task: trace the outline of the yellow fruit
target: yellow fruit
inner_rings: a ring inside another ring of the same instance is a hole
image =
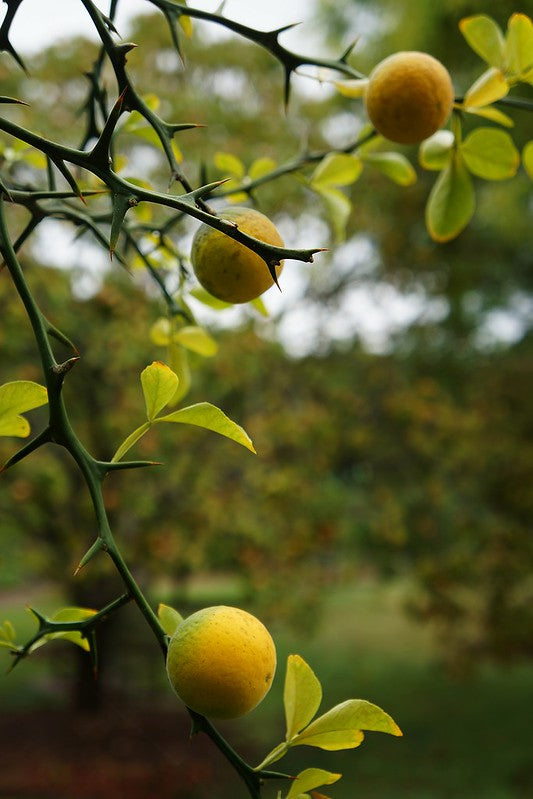
[[[276,652],[274,643],[267,629],[256,617],[238,608],[226,606],[215,606],[200,610],[188,617],[179,625],[170,641],[167,657],[167,671],[170,682],[177,694],[189,708],[207,717],[228,719],[242,716],[254,708],[264,697],[270,688],[276,668]]]
[[[192,244],[191,259],[196,276],[203,287],[214,297],[229,303],[243,303],[255,299],[272,286],[274,282],[265,262],[261,257],[248,248],[206,224],[202,224],[196,233]],[[242,231],[266,243],[282,247],[284,243],[275,226],[266,216],[254,209],[242,207],[234,207],[221,213],[219,217],[236,223]],[[276,275],[280,274],[283,262],[276,269]]]
[[[391,141],[406,144],[418,143],[429,137],[445,124],[451,113],[454,97],[453,85],[449,74],[445,67],[431,55],[415,51],[395,53],[380,62],[374,69],[370,75],[365,97],[365,104],[369,118],[378,132]]]

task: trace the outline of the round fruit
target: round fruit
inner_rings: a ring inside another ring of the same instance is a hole
[[[170,641],[167,657],[167,673],[174,690],[189,708],[207,717],[227,719],[242,716],[254,708],[264,697],[270,688],[276,668],[276,652],[274,643],[267,629],[256,617],[238,608],[225,606],[214,606],[197,611],[180,623]]]
[[[196,232],[192,243],[191,259],[195,274],[203,287],[214,297],[229,303],[243,303],[255,299],[272,286],[274,282],[265,262],[258,254],[226,235],[204,223]],[[243,207],[233,207],[222,212],[219,217],[234,222],[245,233],[269,244],[283,247],[284,243],[274,224],[263,214],[254,209]],[[283,262],[276,267],[276,275],[280,274]]]
[[[391,141],[406,144],[418,143],[429,137],[445,124],[451,113],[454,97],[453,85],[448,71],[439,61],[429,54],[415,51],[395,53],[380,62],[374,69],[370,75],[365,97],[366,109],[371,122],[379,133]]]

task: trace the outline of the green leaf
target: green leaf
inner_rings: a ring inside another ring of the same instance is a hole
[[[191,38],[193,34],[192,19],[188,16],[180,15],[178,19],[179,23],[187,38]],[[187,6],[187,0],[182,0],[182,5]]]
[[[214,297],[210,294],[202,287],[198,286],[193,288],[190,293],[190,295],[207,306],[217,310],[221,310],[233,307],[233,305]]]
[[[212,357],[218,352],[218,343],[209,333],[199,326],[193,325],[188,325],[181,328],[174,333],[173,338],[174,341],[204,357]]]
[[[168,346],[171,336],[171,327],[169,319],[165,317],[161,317],[152,325],[149,332],[150,340],[157,346]]]
[[[288,742],[311,721],[319,708],[322,698],[322,690],[320,682],[308,664],[298,655],[288,655],[284,691],[284,703],[286,723],[286,737]]]
[[[5,620],[3,624],[0,627],[0,646],[8,649],[12,651],[17,651],[18,647],[15,643],[16,636],[14,627],[9,620]]]
[[[525,146],[522,153],[522,159],[524,168],[529,177],[533,180],[533,140],[530,140]]]
[[[475,210],[475,196],[471,178],[460,153],[456,151],[447,167],[440,174],[431,191],[426,208],[426,226],[431,237],[438,242],[446,242],[457,236],[469,222]]]
[[[346,226],[352,207],[351,202],[347,196],[339,189],[320,184],[316,184],[312,186],[323,199],[327,209],[328,217],[331,223],[336,241],[341,241],[345,235]]]
[[[91,609],[78,607],[65,607],[56,612],[49,621],[62,622],[72,622],[83,621],[95,615],[96,611]],[[75,644],[80,647],[85,651],[89,651],[90,647],[88,640],[78,631],[61,631],[54,633],[50,633],[44,636],[45,640],[63,639]]]
[[[156,418],[155,422],[165,422],[190,424],[214,431],[240,444],[255,453],[253,443],[245,431],[228,417],[218,407],[206,402],[201,402],[176,411],[168,415]]]
[[[7,436],[28,437],[30,430],[30,425],[20,414],[41,406],[48,402],[47,388],[32,381],[21,380],[9,382],[0,386],[0,435]]]
[[[172,398],[177,388],[179,380],[177,375],[167,366],[159,361],[155,361],[141,372],[141,381],[145,402],[148,420],[153,421],[156,416],[168,403]]]
[[[260,771],[283,757],[287,753],[289,749],[289,744],[285,741],[273,748],[260,764],[253,769],[256,771]]]
[[[292,784],[288,794],[285,799],[296,799],[303,794],[313,790],[318,787],[335,783],[341,778],[341,774],[329,772],[318,768],[308,768],[298,774]]]
[[[502,180],[512,178],[517,172],[520,162],[520,155],[510,135],[506,132],[494,128],[482,127],[471,132],[461,144],[460,148],[467,168],[477,176],[489,180]]]
[[[307,733],[307,729],[300,735],[293,739],[291,746],[305,745],[330,751],[335,751],[354,748],[358,747],[364,740],[364,733],[360,730],[355,729],[337,730],[332,729]]]
[[[403,154],[395,152],[376,152],[367,154],[362,157],[364,162],[374,167],[399,185],[404,186],[408,186],[414,184],[417,178],[416,172],[411,163]]]
[[[231,192],[227,197],[228,201],[234,204],[241,204],[247,201],[248,195],[242,189],[242,183],[241,179],[231,178],[225,182],[224,187],[225,192]]]
[[[243,162],[237,157],[231,153],[228,153],[219,151],[214,154],[214,161],[215,165],[220,172],[242,179],[245,174],[245,168]]]
[[[506,51],[508,66],[508,70],[516,77],[529,83],[533,81],[533,22],[529,17],[522,13],[513,13],[509,19],[506,37]]]
[[[421,143],[419,150],[419,163],[424,169],[442,171],[448,164],[453,154],[453,148],[455,140],[454,134],[448,130],[439,130],[432,136]]]
[[[248,172],[248,176],[252,181],[261,178],[275,169],[277,163],[271,158],[263,157],[258,159],[257,159],[252,163]]]
[[[27,420],[21,416],[16,415],[14,416],[4,416],[0,417],[0,436],[10,436],[22,438],[29,436],[31,428]]]
[[[179,612],[166,604],[160,603],[157,610],[157,615],[160,623],[167,635],[172,636],[177,628],[182,623],[183,618]]]
[[[179,381],[177,388],[169,403],[170,407],[176,405],[189,391],[191,384],[191,375],[187,350],[179,344],[171,342],[169,346],[169,350],[168,354],[171,367],[178,377]]]
[[[361,79],[353,79],[341,81],[334,81],[334,85],[342,96],[357,99],[363,97],[366,91],[368,84],[368,78],[363,78]]]
[[[502,30],[492,18],[484,14],[480,14],[464,18],[459,23],[460,30],[470,47],[485,61],[493,67],[502,68],[505,61],[505,39]]]
[[[488,106],[477,108],[476,107],[463,109],[468,113],[473,114],[506,127],[512,128],[514,125],[513,119],[494,106]]]
[[[111,460],[113,462],[118,462],[151,427],[151,422],[146,422],[131,433],[122,443],[116,451]]]
[[[491,67],[481,75],[468,90],[464,98],[464,106],[466,110],[473,108],[478,108],[486,106],[506,96],[509,90],[509,84],[504,75],[499,69]]]
[[[292,741],[292,745],[308,745],[332,751],[340,749],[353,748],[359,745],[363,739],[363,730],[384,732],[396,736],[401,736],[402,732],[392,718],[379,707],[365,700],[353,699],[337,705],[310,724]]]
[[[351,184],[357,180],[361,173],[363,166],[361,159],[357,156],[339,153],[330,153],[323,158],[314,171],[310,179],[311,186],[318,190],[317,187],[327,187],[346,186]]]
[[[259,314],[266,318],[269,314],[268,310],[264,302],[260,296],[255,299],[250,301],[250,303]]]

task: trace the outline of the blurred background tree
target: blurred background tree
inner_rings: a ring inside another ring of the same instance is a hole
[[[397,187],[380,174],[366,171],[353,188],[354,206],[343,242],[312,266],[286,263],[281,294],[267,295],[268,319],[249,308],[212,313],[191,301],[198,319],[217,330],[221,349],[213,360],[196,359],[190,402],[210,398],[248,430],[260,455],[257,460],[198,430],[153,430],[138,447],[139,454],[166,463],[161,471],[115,478],[107,494],[114,528],[136,573],[155,599],[187,609],[212,602],[245,603],[271,619],[283,620],[309,632],[319,625],[321,607],[343,586],[386,580],[402,586],[394,598],[439,633],[441,658],[458,671],[489,661],[528,659],[533,655],[533,546],[530,533],[532,441],[531,182],[523,172],[511,182],[479,185],[477,216],[454,243],[432,244],[424,228],[423,206],[434,176],[419,169],[419,182],[407,189]],[[144,43],[127,60],[140,86],[159,97],[163,116],[208,126],[180,134],[186,172],[194,179],[224,177],[214,155],[231,151],[248,166],[260,156],[284,163],[302,150],[346,145],[365,124],[361,104],[341,97],[329,84],[296,77],[288,114],[284,113],[280,67],[262,50],[194,24],[194,37],[186,43],[186,68],[176,59],[160,16],[143,17],[129,38]],[[141,270],[108,265],[85,239],[71,250],[67,233],[47,222],[51,235],[25,247],[26,273],[47,315],[73,337],[82,355],[82,369],[75,370],[67,387],[78,404],[74,421],[92,452],[108,458],[109,441],[118,443],[143,412],[137,374],[149,360],[166,358],[166,351],[148,340],[149,329],[164,312]],[[115,579],[104,563],[74,580],[70,575],[93,537],[90,508],[79,496],[79,478],[59,451],[41,449],[24,467],[5,474],[0,501],[0,586],[6,589],[41,576],[61,583],[67,600],[86,605],[116,595]],[[510,2],[321,1],[315,28],[335,53],[360,36],[352,61],[363,73],[394,49],[422,49],[444,60],[461,94],[483,69],[456,29],[462,15],[489,12],[503,25],[516,7]],[[75,115],[87,92],[84,75],[97,54],[94,45],[79,40],[34,57],[28,78],[6,61],[0,65],[4,94],[29,99],[32,108],[18,110],[21,120],[38,118],[48,136],[68,134],[77,146],[84,130]],[[288,177],[255,191],[257,205],[276,221],[290,245],[334,243],[324,210],[304,184]],[[36,379],[34,346],[4,271],[0,273],[0,355],[3,379]],[[154,146],[125,128],[115,147],[127,159],[122,170],[164,187],[167,179],[163,161]],[[102,665],[130,641],[124,628],[109,628],[102,646]],[[77,702],[94,707],[96,689],[85,678],[78,683]],[[180,221],[171,234],[185,255],[193,226]],[[531,122],[526,113],[516,112],[515,140],[525,143]],[[160,264],[168,284],[179,283],[175,260]],[[1,461],[14,451],[12,442],[1,439]],[[65,554],[61,563],[51,558],[51,545]],[[17,159],[6,141],[2,157]],[[414,149],[401,149],[414,160]]]

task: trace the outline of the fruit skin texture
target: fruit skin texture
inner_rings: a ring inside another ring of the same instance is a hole
[[[431,55],[416,51],[397,52],[386,58],[377,65],[370,75],[365,98],[365,104],[369,118],[378,132],[389,140],[404,144],[412,144],[419,143],[433,134],[445,124],[451,113],[454,97],[453,85],[449,74],[445,67]]]
[[[276,668],[276,652],[274,643],[267,629],[256,617],[241,609],[228,606],[215,606],[202,609],[189,616],[179,625],[170,641],[167,657],[167,671],[170,682],[177,694],[189,708],[207,717],[223,719],[237,718],[251,711],[264,697],[270,688]]]
[[[265,262],[261,257],[248,248],[226,235],[204,223],[196,232],[192,243],[191,259],[195,274],[203,287],[214,297],[229,303],[243,303],[255,299],[272,286],[274,282]],[[283,247],[284,243],[274,224],[265,215],[254,209],[243,207],[233,207],[220,213],[221,218],[234,222],[243,232],[269,244]],[[275,268],[278,276],[283,266],[283,262]]]

